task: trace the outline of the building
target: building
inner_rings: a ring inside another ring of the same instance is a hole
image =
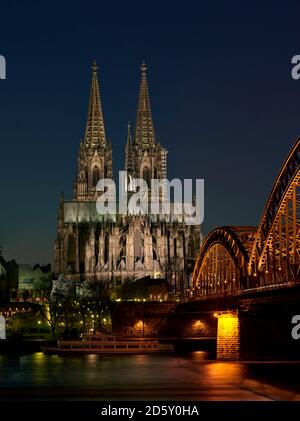
[[[95,62],[92,67],[92,78],[86,129],[84,137],[80,142],[77,163],[77,172],[74,185],[74,198],[68,202],[61,198],[58,214],[57,233],[54,249],[54,274],[63,274],[73,279],[94,279],[110,281],[120,285],[125,281],[138,279],[144,277],[168,279],[176,290],[188,277],[188,272],[192,270],[194,262],[200,242],[200,226],[188,225],[176,215],[162,215],[122,214],[118,211],[113,215],[99,214],[96,209],[96,201],[100,194],[96,186],[99,179],[113,179],[112,145],[106,137],[97,73],[97,67]],[[141,65],[141,77],[135,131],[132,139],[129,126],[125,151],[125,171],[127,171],[128,179],[141,178],[149,184],[151,179],[164,180],[167,176],[167,151],[158,141],[155,134],[148,89],[146,64]],[[128,188],[128,197],[136,192]]]
[[[51,280],[52,274],[50,265],[41,266],[38,264],[34,265],[26,264],[19,264],[19,274],[18,291],[33,290],[35,289],[35,283],[39,282],[43,280]]]
[[[19,267],[15,260],[11,260],[9,261],[5,260],[1,253],[0,249],[0,304],[4,303],[9,302],[11,290],[19,288],[18,287]]]
[[[7,293],[8,288],[7,275],[7,266],[5,261],[1,255],[0,256],[0,293],[1,297],[5,296]]]

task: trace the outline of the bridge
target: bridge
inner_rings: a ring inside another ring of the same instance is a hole
[[[186,308],[192,308],[200,313],[212,310],[217,320],[217,359],[239,359],[241,354],[242,338],[257,335],[258,330],[263,341],[270,341],[274,339],[267,330],[266,326],[277,329],[276,347],[287,344],[295,348],[295,342],[291,338],[291,319],[294,314],[300,314],[300,173],[300,138],[298,138],[285,160],[278,174],[264,208],[258,227],[246,226],[222,226],[211,231],[207,236],[201,248],[193,270],[192,281],[193,287],[189,294],[189,302]],[[248,337],[248,349],[251,342]],[[296,351],[300,354],[300,350],[298,346]]]

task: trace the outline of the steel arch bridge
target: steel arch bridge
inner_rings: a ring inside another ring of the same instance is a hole
[[[194,295],[203,296],[217,294],[238,294],[246,290],[273,286],[276,287],[300,281],[300,138],[298,138],[283,164],[279,172],[264,208],[258,228],[254,227],[224,227],[216,228],[208,234],[200,250],[194,269],[192,277]]]

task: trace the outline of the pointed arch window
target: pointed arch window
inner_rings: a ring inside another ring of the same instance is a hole
[[[151,188],[151,173],[150,168],[146,166],[145,168],[144,166],[143,173],[143,179],[147,182],[148,188]]]
[[[194,258],[195,256],[195,247],[194,238],[192,237],[190,237],[188,243],[188,257],[190,258]]]
[[[92,171],[93,181],[93,186],[96,186],[100,178],[100,171],[98,166],[97,165],[93,167],[93,173]]]
[[[135,260],[138,259],[142,259],[144,254],[143,251],[143,243],[141,233],[142,232],[138,229],[136,229],[134,233],[134,254]]]
[[[71,266],[75,265],[76,257],[76,240],[74,235],[72,234],[70,234],[68,238],[67,249],[67,263],[70,267]]]
[[[104,262],[105,264],[109,263],[109,234],[107,233],[105,234],[104,247]]]

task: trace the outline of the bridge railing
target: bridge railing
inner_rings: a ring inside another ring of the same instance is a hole
[[[186,298],[190,300],[195,299],[200,300],[204,300],[214,298],[223,298],[229,296],[234,296],[242,294],[241,290],[236,290],[234,293],[230,291],[226,291],[220,292],[215,293],[203,294],[200,289],[196,288],[194,288],[194,289],[186,291]]]
[[[299,281],[291,280],[293,281],[289,281],[280,283],[276,283],[268,285],[259,286],[259,287],[248,288],[241,290],[241,294],[245,294],[249,293],[266,291],[293,287],[297,285],[298,285],[299,287],[300,283]]]
[[[290,288],[296,286],[300,286],[300,280],[291,280],[289,281],[254,287],[235,290],[236,291],[225,291],[214,293],[203,294],[203,291],[199,288],[194,288],[190,290],[186,290],[185,297],[186,299],[191,300],[195,299],[196,300],[216,299],[221,298],[232,296],[236,296],[245,295],[251,293],[256,293],[273,290]]]

